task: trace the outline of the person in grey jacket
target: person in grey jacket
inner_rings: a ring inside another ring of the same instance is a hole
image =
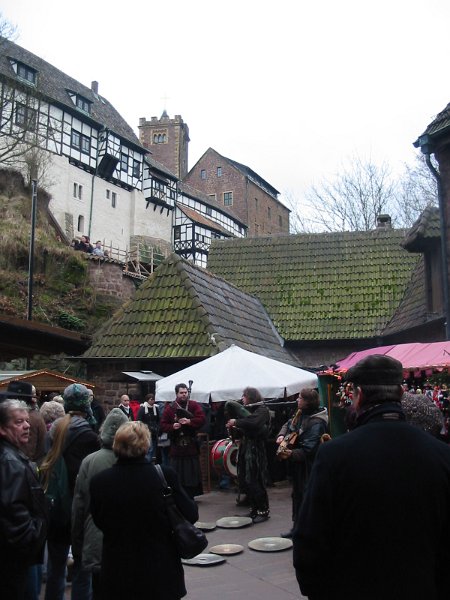
[[[94,599],[100,598],[99,579],[102,549],[103,535],[93,522],[90,510],[90,498],[89,487],[92,477],[103,470],[111,467],[118,460],[112,449],[115,434],[120,425],[128,421],[126,415],[118,408],[114,408],[107,416],[100,430],[100,437],[102,445],[101,449],[89,455],[82,461],[76,482],[72,511],[72,552],[76,560],[81,560],[82,568],[91,574],[92,580],[92,595]]]

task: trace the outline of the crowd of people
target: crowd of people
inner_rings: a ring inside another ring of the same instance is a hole
[[[84,252],[95,256],[102,257],[108,257],[109,254],[107,250],[104,249],[101,240],[97,240],[94,245],[90,242],[90,237],[86,235],[83,235],[79,238],[72,238],[71,246],[74,250]]]
[[[25,382],[12,382],[0,404],[0,564],[2,568],[2,597],[6,600],[39,600],[43,569],[46,577],[45,600],[64,600],[68,564],[72,561],[72,600],[179,599],[186,595],[182,562],[176,548],[164,502],[163,485],[154,464],[162,463],[164,475],[185,518],[193,524],[199,516],[195,497],[203,493],[197,433],[206,425],[205,409],[190,397],[190,389],[182,382],[175,387],[174,400],[158,406],[152,393],[140,403],[123,393],[117,406],[106,415],[98,408],[92,391],[80,384],[70,384],[61,396],[53,393],[39,408],[35,387]],[[378,600],[445,599],[450,585],[448,572],[450,521],[450,448],[441,435],[446,411],[443,394],[429,394],[403,387],[401,362],[376,354],[361,361],[346,374],[338,402],[350,413],[348,432],[331,440],[327,410],[321,407],[317,390],[306,388],[299,392],[296,411],[278,430],[276,458],[290,465],[292,477],[292,529],[281,536],[292,538],[294,566],[301,593],[312,600]],[[269,409],[257,388],[249,387],[243,391],[241,402],[227,402],[217,410],[218,420],[238,446],[237,479],[239,494],[244,494],[254,524],[270,519],[267,444],[271,418]]]
[[[438,384],[433,384],[426,380],[420,385],[403,381],[402,386],[403,393],[402,400],[402,406],[407,419],[414,424],[419,422],[422,426],[426,423],[429,431],[444,441],[450,444],[450,403],[448,386],[444,383]],[[345,421],[348,429],[352,429],[352,421],[355,414],[353,403],[353,385],[343,380],[336,395],[336,405],[346,412]]]
[[[202,482],[196,433],[205,421],[205,414],[198,403],[190,399],[187,385],[176,385],[174,402],[166,404],[163,410],[155,404],[154,394],[148,394],[142,404],[122,394],[118,406],[105,415],[90,389],[80,384],[72,384],[65,389],[63,395],[50,394],[40,407],[34,386],[26,382],[12,382],[0,402],[0,563],[2,567],[2,597],[6,600],[39,600],[43,572],[45,576],[45,600],[64,600],[69,566],[71,565],[71,595],[74,600],[142,598],[148,593],[148,577],[152,582],[152,598],[178,600],[186,594],[182,565],[174,544],[168,518],[165,512],[161,481],[154,467],[158,438],[169,440],[169,456],[161,453],[159,458],[179,509],[192,524],[199,518],[194,496],[202,494]],[[142,514],[142,519],[135,520],[126,517],[130,507]]]

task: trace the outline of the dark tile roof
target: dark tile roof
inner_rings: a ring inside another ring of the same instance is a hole
[[[433,239],[440,239],[440,221],[439,208],[434,206],[427,206],[411,228],[402,245],[406,250],[414,252],[422,252],[427,242]]]
[[[392,318],[382,332],[383,336],[401,332],[429,323],[430,321],[441,317],[441,315],[427,313],[427,308],[425,284],[425,268],[424,257],[421,256],[410,281],[407,287],[403,298]]]
[[[1,42],[0,63],[0,75],[20,83],[11,65],[9,58],[14,59],[38,71],[37,86],[30,86],[30,90],[34,90],[48,100],[63,107],[68,111],[86,121],[92,121],[100,126],[105,126],[120,137],[140,147],[145,152],[133,130],[110,103],[104,97],[97,95],[89,88],[67,75],[39,57],[10,41],[2,38]],[[84,112],[77,109],[69,97],[67,90],[77,93],[92,103],[91,107],[90,118]]]
[[[172,253],[136,292],[135,297],[120,310],[97,334],[91,347],[84,355],[85,359],[106,358],[171,359],[200,359],[208,357],[233,344],[283,362],[298,366],[297,362],[282,346],[282,341],[258,299],[241,291],[234,286]]]
[[[278,190],[272,186],[265,180],[249,167],[231,159],[224,157],[247,177],[256,181],[263,187],[268,188],[272,193],[275,197],[279,194]]]
[[[399,305],[419,258],[403,249],[400,244],[405,238],[406,230],[385,229],[363,232],[325,233],[215,241],[211,245],[208,261],[209,270],[225,278],[240,288],[260,298],[278,331],[287,341],[371,338],[380,335]]]
[[[446,132],[450,126],[450,102],[444,110],[437,114],[433,121],[428,125],[426,129],[422,135],[428,135],[432,137],[438,137]],[[420,145],[421,135],[415,143],[416,147]]]
[[[200,225],[221,233],[227,236],[227,237],[231,237],[233,235],[231,233],[219,224],[208,218],[191,208],[185,206],[181,204],[178,204],[178,208],[190,219],[194,222]]]
[[[145,161],[151,168],[161,172],[169,178],[174,180],[178,180],[178,177],[169,169],[166,166],[154,159],[150,151],[146,150],[150,153],[146,155]]]

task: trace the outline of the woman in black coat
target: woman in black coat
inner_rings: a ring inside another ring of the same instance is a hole
[[[183,567],[172,538],[171,529],[165,510],[162,492],[162,484],[154,466],[145,459],[150,443],[150,432],[143,422],[135,421],[122,425],[116,433],[113,449],[119,460],[114,466],[94,476],[90,486],[92,516],[95,524],[104,533],[101,573],[102,596],[110,600],[149,600],[178,600],[186,595]],[[193,523],[199,518],[196,503],[189,498],[180,485],[177,474],[172,468],[164,466],[163,470],[168,484],[173,490],[177,506],[188,520]],[[134,519],[127,518],[131,510]]]

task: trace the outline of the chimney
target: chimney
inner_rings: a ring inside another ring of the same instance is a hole
[[[392,229],[391,216],[387,214],[379,214],[378,216],[377,214],[376,224],[376,228],[379,229]]]
[[[92,81],[91,84],[91,88],[92,92],[96,95],[98,95],[98,81]]]

